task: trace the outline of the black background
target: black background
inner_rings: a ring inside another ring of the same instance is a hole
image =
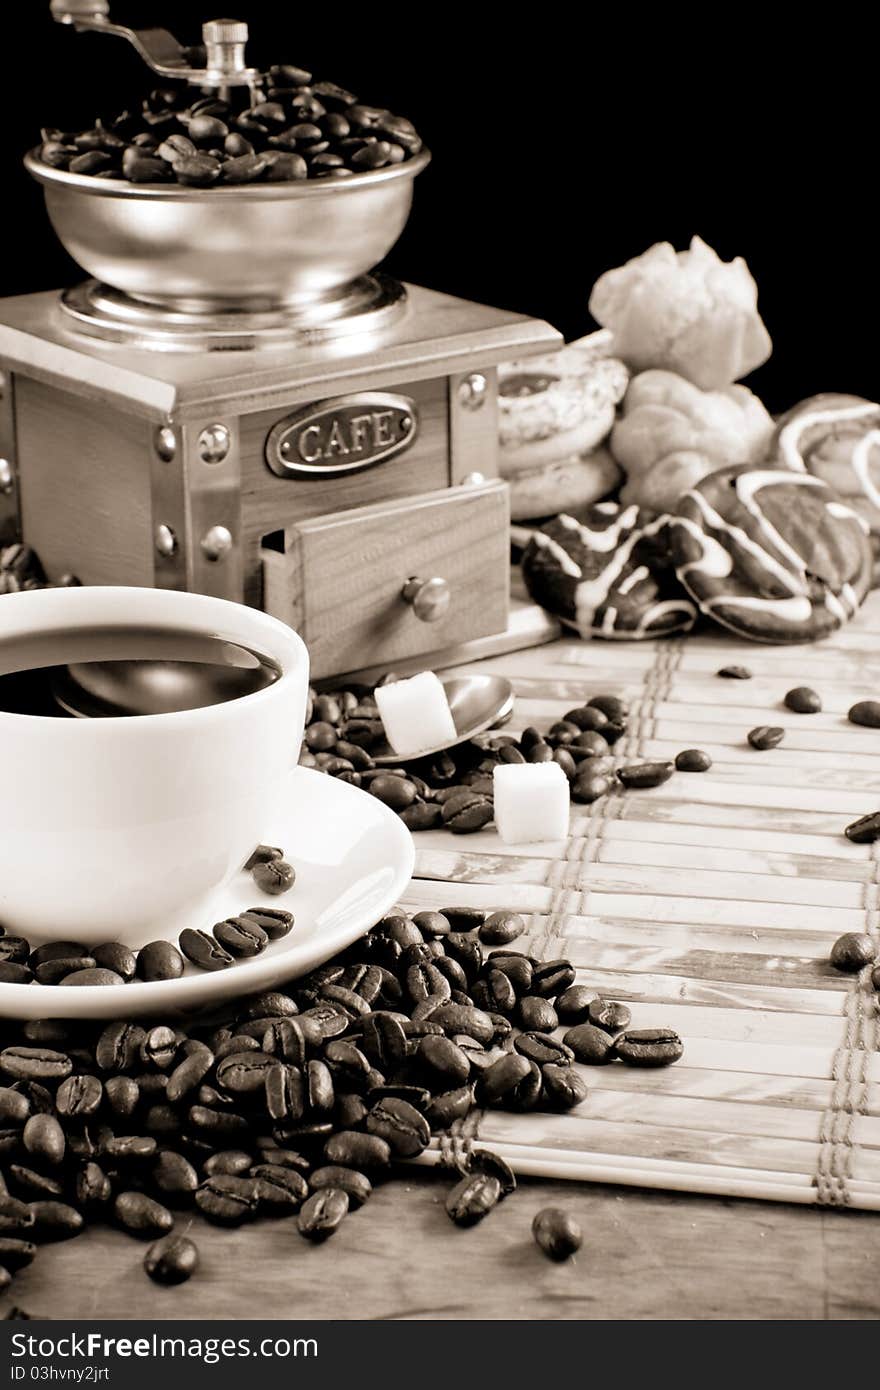
[[[765,6],[766,26],[744,9],[671,8],[648,18],[630,7],[357,5],[236,0],[231,12],[252,24],[251,62],[293,61],[415,121],[434,154],[433,164],[418,180],[412,219],[386,267],[401,278],[548,319],[570,339],[589,330],[588,293],[596,275],[664,239],[683,249],[695,231],[727,258],[744,255],[760,287],[760,309],[774,340],[774,357],[750,381],[775,410],[817,390],[844,390],[874,398],[880,388],[873,344],[880,305],[877,265],[876,31],[826,12],[821,31],[811,29],[807,10],[781,34],[769,32],[774,10]],[[121,40],[81,34],[50,21],[48,0],[22,0],[23,13],[5,14],[2,156],[4,254],[0,263],[0,295],[70,284],[82,276],[59,248],[42,210],[40,193],[20,168],[21,154],[39,139],[39,126],[87,127],[99,113],[112,114],[157,83]],[[201,19],[215,17],[208,0],[113,1],[114,19],[166,25],[184,41],[197,42]]]

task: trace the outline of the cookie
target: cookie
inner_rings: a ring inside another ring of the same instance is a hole
[[[617,404],[625,393],[629,375],[622,362],[608,356],[603,335],[594,335],[598,342],[586,339],[545,357],[506,364],[499,369],[499,458],[501,475],[510,478],[523,471],[529,471],[591,451],[610,433]]]
[[[678,578],[703,612],[744,638],[771,643],[793,643],[820,639],[850,620],[862,601],[871,582],[872,558],[865,523],[852,508],[819,479],[805,472],[732,466],[705,477],[683,497],[670,521],[671,549]]]
[[[634,505],[624,508],[607,501],[586,510],[577,517],[561,514],[534,532],[522,560],[523,577],[531,597],[583,637],[599,636],[607,638],[654,638],[688,630],[695,621],[697,609],[679,587],[671,565],[668,546],[668,517],[648,518]]]
[[[820,478],[844,497],[852,500],[874,531],[880,531],[880,404],[844,394],[822,393],[802,401],[780,418],[770,450],[781,465],[798,471],[804,469]]]
[[[577,511],[607,496],[620,482],[623,473],[606,448],[600,447],[587,454],[550,463],[531,471],[518,473],[509,479],[512,521],[517,521],[554,516],[559,513]]]

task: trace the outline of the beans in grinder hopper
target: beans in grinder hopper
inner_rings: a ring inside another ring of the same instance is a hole
[[[278,65],[270,70],[270,98],[248,107],[246,89],[234,89],[229,96],[193,100],[189,107],[190,88],[157,89],[144,101],[139,112],[125,111],[90,130],[73,135],[44,129],[40,155],[53,168],[93,177],[126,179],[137,184],[180,184],[207,189],[219,183],[229,185],[353,176],[405,162],[421,150],[422,142],[411,121],[383,109],[360,104],[355,95],[331,82],[312,83],[311,75],[289,65]],[[291,75],[305,76],[305,81],[291,81]]]

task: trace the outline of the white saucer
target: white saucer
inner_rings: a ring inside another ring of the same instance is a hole
[[[197,907],[186,925],[209,930],[214,923],[254,906],[281,907],[294,913],[295,924],[288,937],[271,943],[263,954],[216,972],[204,972],[190,965],[179,979],[114,986],[70,987],[0,983],[0,1016],[23,1018],[119,1018],[148,1014],[160,1017],[172,1011],[206,1007],[236,996],[274,988],[309,971],[363,935],[400,899],[412,875],[415,858],[412,836],[394,812],[368,793],[313,770],[298,768],[293,771],[283,809],[266,828],[261,841],[282,847],[296,871],[296,881],[290,892],[274,898],[258,890],[250,873],[242,872]],[[150,939],[160,939],[166,934],[158,921]]]

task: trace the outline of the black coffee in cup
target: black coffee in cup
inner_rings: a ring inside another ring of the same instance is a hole
[[[171,628],[95,626],[4,637],[0,626],[0,712],[57,717],[102,717],[166,713],[204,707],[240,698],[271,685],[282,673],[276,662],[262,653],[217,635]]]

